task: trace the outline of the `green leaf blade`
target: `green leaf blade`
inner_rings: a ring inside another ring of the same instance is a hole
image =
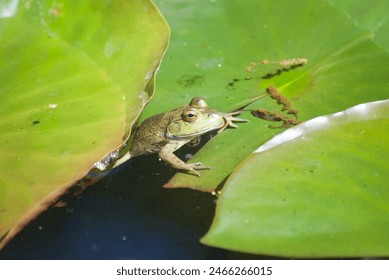
[[[167,1],[157,1],[172,27],[173,34],[167,56],[160,73],[157,96],[145,111],[144,117],[170,110],[189,102],[193,96],[203,96],[210,106],[221,111],[227,112],[238,108],[264,93],[265,88],[271,85],[276,86],[298,112],[298,121],[305,121],[318,116],[337,112],[361,103],[389,98],[387,67],[389,56],[386,50],[377,45],[376,36],[384,32],[384,24],[388,13],[381,13],[376,19],[363,21],[359,8],[367,6],[361,1],[340,4],[317,1],[305,2],[275,1],[245,1],[241,2],[219,1],[210,4],[206,1],[182,1],[179,6]],[[249,123],[241,123],[238,129],[228,129],[208,142],[189,162],[200,162],[213,168],[209,171],[202,171],[200,178],[190,175],[179,173],[165,186],[170,187],[188,187],[203,191],[212,191],[223,183],[236,166],[257,147],[282,131],[267,128],[270,123],[251,117],[248,112],[243,112],[242,118],[250,119]],[[282,73],[270,79],[262,79],[267,74],[276,73],[280,66],[274,65],[261,65],[255,68],[253,72],[245,72],[245,66],[263,59],[276,60],[299,57],[308,58],[308,64]],[[264,108],[270,110],[280,109],[273,100],[263,98],[248,108],[253,109]],[[371,8],[374,12],[380,7],[387,7],[376,2]],[[337,26],[334,30],[328,26]]]
[[[388,231],[389,221],[388,190],[385,185],[388,179],[385,154],[389,152],[385,141],[389,136],[389,121],[386,113],[389,107],[388,101],[364,104],[336,114],[311,120],[285,132],[296,135],[287,141],[280,134],[259,149],[263,152],[254,153],[245,160],[230,177],[219,201],[216,215],[213,225],[202,241],[209,245],[252,253],[294,257],[348,257],[385,256],[389,254]],[[268,145],[272,141],[276,146]]]
[[[165,51],[169,38],[169,28],[152,2],[140,0],[127,1],[19,1],[17,7],[12,7],[7,3],[0,4],[0,79],[1,83],[0,128],[2,132],[0,136],[0,167],[2,175],[0,181],[0,236],[4,236],[9,230],[7,237],[1,241],[0,248],[30,220],[53,204],[71,186],[87,174],[93,165],[109,153],[121,146],[137,116],[151,97],[153,89],[149,84],[154,82],[155,72]]]

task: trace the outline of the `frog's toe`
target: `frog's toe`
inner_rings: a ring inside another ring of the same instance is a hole
[[[234,117],[240,114],[241,112],[242,111],[238,111],[234,112],[225,114],[225,118],[229,125],[233,124],[233,122],[249,122],[247,121],[249,120],[240,118]]]
[[[249,122],[249,120],[240,118],[231,117],[230,121],[231,119],[231,121],[240,122]]]
[[[197,163],[193,163],[187,164],[188,170],[187,168],[188,172],[189,172],[199,177],[200,177],[200,173],[195,170],[208,170],[211,168],[207,166],[203,166],[201,162],[195,162]]]
[[[240,114],[241,114],[242,110],[238,110],[240,111],[236,111],[229,113],[225,113],[229,116],[236,116]]]
[[[250,120],[234,117],[233,115],[229,115],[226,119],[227,119],[227,121],[232,123],[233,122],[247,122]]]
[[[227,122],[229,127],[237,128],[239,126],[233,122],[248,122],[248,120],[239,118],[231,117],[227,120]]]
[[[188,164],[189,167],[195,170],[207,170],[212,169],[208,166],[203,166],[201,162],[198,162],[194,163]]]
[[[232,113],[225,114],[224,118],[225,120],[225,125],[218,130],[218,133],[222,132],[225,128],[229,127],[236,128],[239,126],[233,122],[248,122],[248,120],[247,119],[243,119],[234,117],[234,115],[235,115],[241,112],[234,112]]]
[[[189,169],[191,170],[188,170],[188,172],[198,177],[202,176],[200,174],[200,173],[193,169]]]

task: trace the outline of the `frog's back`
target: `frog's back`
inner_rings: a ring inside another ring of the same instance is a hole
[[[144,120],[140,126],[135,132],[134,140],[133,145],[130,150],[130,153],[132,157],[144,154],[157,153],[167,142],[165,135],[166,128],[170,121],[170,117],[163,113],[151,117]]]

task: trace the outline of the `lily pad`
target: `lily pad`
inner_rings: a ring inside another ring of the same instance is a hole
[[[379,101],[359,105],[344,111],[310,120],[284,132],[263,145],[240,165],[229,178],[218,203],[216,214],[212,227],[202,241],[206,244],[238,251],[293,257],[350,257],[389,256],[389,206],[387,202],[389,198],[387,163],[389,128],[389,101]]]
[[[0,245],[1,247],[30,220],[49,207],[71,186],[88,172],[94,164],[110,152],[119,147],[127,136],[132,124],[151,96],[154,73],[165,51],[169,37],[169,28],[152,2],[144,0],[122,1],[3,1],[0,5],[0,94],[2,101],[0,105],[1,152],[0,167],[0,236],[8,234]]]
[[[187,103],[195,96],[203,96],[209,105],[221,111],[230,111],[238,108],[264,93],[266,87],[274,84],[298,111],[298,121],[305,121],[321,115],[334,113],[358,104],[388,98],[389,94],[388,64],[389,60],[388,50],[384,48],[388,26],[389,8],[385,1],[377,1],[371,6],[362,1],[348,1],[343,5],[325,1],[258,1],[254,0],[240,1],[171,1],[155,1],[168,20],[173,32],[168,52],[159,76],[157,94],[155,98],[145,111],[144,117],[167,111]],[[254,118],[247,111],[241,117],[251,119],[249,123],[240,124],[238,129],[229,129],[213,138],[189,162],[199,162],[212,167],[211,171],[202,171],[200,178],[180,173],[168,183],[167,187],[187,187],[210,192],[221,184],[241,161],[260,145],[284,130],[269,128],[269,122]],[[278,65],[259,65],[250,72],[245,72],[245,65],[267,59],[276,61],[288,58],[308,58],[308,64],[269,77],[268,73],[277,74],[277,70],[284,67]],[[251,105],[251,109],[266,108],[271,110],[276,108],[274,99],[264,98]],[[383,9],[375,19],[366,18],[363,14],[374,14],[379,9]]]

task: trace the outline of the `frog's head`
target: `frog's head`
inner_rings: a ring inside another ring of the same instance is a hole
[[[190,104],[180,108],[177,111],[177,116],[174,117],[168,126],[166,132],[166,137],[170,139],[181,140],[189,140],[197,136],[202,135],[210,131],[217,130],[225,126],[226,122],[225,119],[224,114],[217,111],[209,107],[208,106],[203,98],[196,97],[191,100]]]

